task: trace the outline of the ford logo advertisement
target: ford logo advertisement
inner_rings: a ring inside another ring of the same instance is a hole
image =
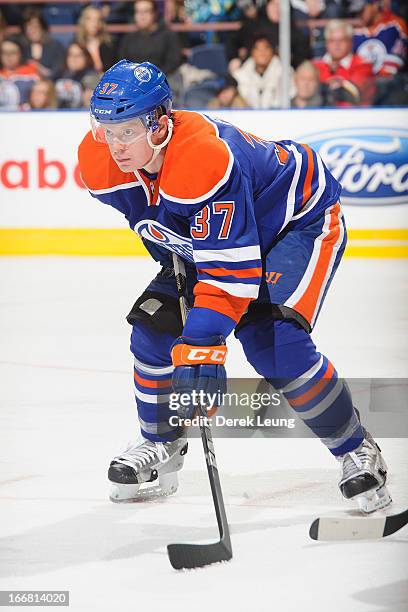
[[[404,204],[408,204],[408,130],[388,128],[345,129],[317,133],[303,137],[303,141],[310,145],[319,153],[326,165],[334,176],[341,184],[343,189],[341,199],[344,204],[351,205],[373,205],[380,206]]]

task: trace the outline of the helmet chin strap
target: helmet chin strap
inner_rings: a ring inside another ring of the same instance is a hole
[[[168,131],[167,135],[165,139],[162,143],[156,145],[152,143],[151,139],[152,133],[149,131],[147,134],[147,141],[149,145],[153,150],[151,159],[149,161],[146,165],[150,165],[158,156],[160,152],[169,142],[172,136],[173,130],[173,121],[169,117],[168,124]]]

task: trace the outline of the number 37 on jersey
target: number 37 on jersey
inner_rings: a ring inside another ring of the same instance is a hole
[[[219,201],[207,205],[197,213],[194,220],[196,222],[190,227],[191,236],[197,240],[204,240],[210,235],[211,225],[217,221],[217,220],[222,222],[216,224],[221,226],[218,233],[218,239],[228,239],[233,221],[235,206],[234,201]]]

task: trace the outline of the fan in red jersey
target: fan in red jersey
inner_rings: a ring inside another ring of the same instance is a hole
[[[352,52],[353,30],[351,24],[338,20],[331,20],[325,28],[325,35],[327,52],[321,59],[314,62],[320,72],[320,81],[328,87],[328,104],[342,107],[356,105],[367,105],[372,100],[375,90],[374,76],[371,63]]]

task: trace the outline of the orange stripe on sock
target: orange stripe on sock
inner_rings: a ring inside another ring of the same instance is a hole
[[[134,379],[141,385],[150,388],[165,388],[171,386],[171,379],[159,380],[152,380],[146,379],[138,375],[135,370],[134,375]]]
[[[333,376],[334,370],[334,366],[329,362],[326,370],[323,376],[323,378],[310,389],[302,395],[296,398],[290,399],[288,400],[292,407],[303,405],[310,401],[320,393],[327,385]]]

